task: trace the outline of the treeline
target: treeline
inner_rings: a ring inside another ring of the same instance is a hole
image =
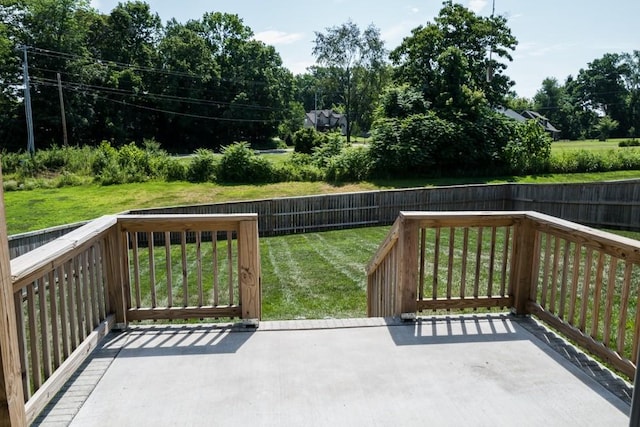
[[[640,53],[605,55],[562,84],[550,77],[532,100],[519,98],[511,91],[514,84],[506,70],[518,43],[503,16],[482,17],[448,0],[433,21],[412,30],[400,45],[388,52],[374,24],[362,31],[351,22],[317,32],[312,51],[317,64],[296,77],[284,67],[276,49],[255,39],[253,31],[238,16],[213,12],[183,23],[172,20],[164,23],[142,0],[120,3],[107,15],[92,9],[88,0],[4,0],[0,6],[0,146],[7,151],[25,150],[26,135],[22,62],[27,55],[37,149],[64,145],[63,116],[66,122],[68,145],[97,147],[104,140],[116,148],[153,139],[169,152],[191,153],[198,149],[216,150],[235,142],[247,142],[254,147],[269,147],[276,136],[288,143],[302,126],[305,110],[331,108],[346,115],[348,135],[371,135],[373,163],[378,175],[405,174],[438,175],[509,169],[514,162],[543,162],[548,150],[545,138],[533,135],[534,144],[522,135],[533,133],[509,122],[494,109],[506,105],[518,111],[533,109],[545,114],[567,139],[635,135],[640,128]]]
[[[548,77],[542,82],[542,86],[531,100],[512,97],[510,101],[511,107],[518,111],[529,109],[535,110],[547,117],[553,125],[560,129],[562,138],[572,140],[594,138],[605,139],[609,137],[634,138],[640,134],[640,49],[629,53],[608,53],[588,63],[587,67],[579,70],[576,76],[570,75],[562,83],[556,77]]]
[[[163,25],[158,15],[146,3],[137,1],[120,3],[106,16],[91,8],[87,0],[17,0],[3,2],[0,8],[0,77],[3,89],[0,99],[0,141],[6,149],[25,149],[26,131],[22,89],[22,46],[26,46],[30,74],[34,131],[38,149],[63,143],[60,91],[63,97],[69,145],[96,144],[105,139],[119,146],[131,141],[140,143],[146,138],[154,138],[169,150],[187,152],[200,147],[215,148],[235,141],[268,142],[292,120],[300,122],[302,118],[301,108],[291,107],[295,97],[293,76],[282,64],[281,58],[274,48],[254,39],[252,30],[235,14],[206,13],[199,19],[182,23],[172,20]]]

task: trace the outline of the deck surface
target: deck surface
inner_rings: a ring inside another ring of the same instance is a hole
[[[521,321],[504,315],[421,318],[415,324],[383,319],[371,319],[262,322],[256,331],[214,325],[135,327],[122,333],[110,335],[36,422],[40,425],[105,426],[201,426],[224,425],[249,426],[391,426],[396,425],[473,426],[627,426],[629,405],[599,383],[597,369],[581,369],[554,350]]]

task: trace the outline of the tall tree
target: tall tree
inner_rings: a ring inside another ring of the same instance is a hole
[[[411,35],[403,40],[400,46],[390,53],[391,60],[397,67],[397,77],[399,81],[405,82],[422,90],[426,99],[435,108],[449,109],[452,104],[462,105],[472,102],[480,92],[491,105],[502,105],[513,83],[504,73],[507,67],[505,61],[512,61],[511,51],[515,49],[517,42],[510,29],[505,18],[501,16],[481,17],[459,4],[446,0],[434,22],[413,29]]]
[[[618,122],[618,133],[622,134],[629,126],[626,101],[629,93],[625,83],[625,78],[629,72],[628,66],[623,61],[623,55],[608,53],[589,63],[587,68],[579,71],[577,78],[577,82],[580,99],[585,108],[605,115]]]
[[[327,28],[326,33],[316,32],[312,53],[316,58],[318,64],[329,69],[340,86],[341,90],[342,102],[345,108],[347,141],[350,141],[352,121],[353,121],[352,112],[354,105],[354,98],[358,76],[361,80],[375,76],[384,67],[386,53],[379,29],[372,24],[363,31],[354,23],[350,20],[340,26]],[[356,75],[357,70],[361,71]]]

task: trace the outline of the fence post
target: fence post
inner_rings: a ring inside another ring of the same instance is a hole
[[[115,313],[116,321],[116,329],[126,329],[127,324],[126,315],[127,308],[125,304],[126,299],[124,294],[125,290],[125,280],[123,268],[123,264],[126,260],[127,253],[122,253],[125,244],[122,240],[122,235],[119,223],[114,226],[106,239],[106,254],[107,280],[109,305]]]
[[[528,315],[527,304],[529,302],[532,285],[534,278],[533,272],[534,256],[539,256],[535,252],[536,231],[533,220],[525,216],[515,225],[514,253],[513,254],[514,266],[511,276],[511,284],[514,297],[512,311],[516,315]]]
[[[399,254],[399,259],[398,284],[396,298],[396,307],[394,315],[402,316],[404,313],[414,317],[417,310],[417,303],[416,299],[417,295],[418,271],[418,220],[407,218],[402,211],[399,215],[401,217],[398,244]]]
[[[8,240],[4,202],[2,172],[0,167],[0,360],[0,426],[26,426],[26,418],[18,344],[16,317],[12,281],[11,276]]]
[[[240,301],[243,321],[247,324],[251,324],[260,320],[261,316],[261,278],[258,227],[257,215],[255,220],[245,221],[240,221],[239,225],[238,240],[238,264],[240,295]]]

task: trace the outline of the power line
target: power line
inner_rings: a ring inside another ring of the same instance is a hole
[[[263,123],[276,122],[279,120],[271,119],[244,119],[236,118],[214,117],[195,114],[178,112],[151,107],[133,103],[125,102],[127,101],[113,99],[98,95],[94,95],[99,99],[118,104],[144,110],[179,116],[194,118],[217,121],[253,123]],[[71,88],[71,90],[79,91],[79,89],[75,89]]]

